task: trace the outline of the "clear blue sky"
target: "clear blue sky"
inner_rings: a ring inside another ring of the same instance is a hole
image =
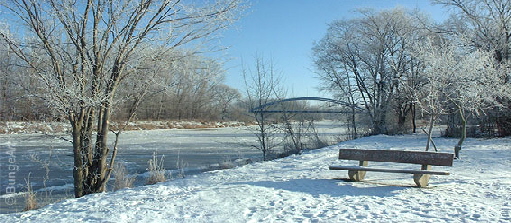
[[[318,41],[325,35],[328,23],[340,19],[349,19],[360,16],[355,10],[359,8],[389,9],[399,6],[411,9],[417,8],[438,20],[447,18],[448,10],[440,6],[431,4],[429,0],[259,0],[251,1],[247,0],[251,5],[244,16],[237,22],[233,28],[225,32],[221,41],[223,45],[231,47],[225,52],[230,59],[226,64],[226,85],[239,89],[241,93],[245,92],[245,85],[243,80],[241,68],[242,63],[249,67],[253,67],[256,54],[267,59],[272,59],[277,70],[283,78],[283,87],[288,91],[288,97],[316,96],[329,97],[328,93],[322,93],[317,90],[320,84],[315,74],[311,54],[314,41]]]

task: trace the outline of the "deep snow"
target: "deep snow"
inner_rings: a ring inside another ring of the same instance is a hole
[[[468,139],[461,153],[462,159],[456,160],[453,167],[433,167],[433,170],[451,171],[450,176],[432,176],[429,188],[416,188],[411,175],[368,172],[366,182],[346,182],[339,179],[347,177],[346,171],[330,171],[327,166],[353,162],[336,160],[338,148],[423,150],[426,142],[426,135],[385,136],[380,135],[340,143],[336,145],[273,161],[261,163],[255,163],[233,169],[213,171],[167,182],[114,192],[90,195],[76,199],[70,199],[35,210],[26,212],[0,215],[0,222],[270,222],[511,222],[511,138],[497,139]],[[457,139],[435,138],[435,142],[443,152],[450,152],[455,144]],[[381,163],[380,166],[397,165],[390,163]]]

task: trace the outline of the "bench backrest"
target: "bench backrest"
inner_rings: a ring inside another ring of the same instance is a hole
[[[413,151],[391,150],[371,150],[349,149],[339,149],[339,159],[350,160],[368,161],[385,162],[409,163],[425,165],[444,166],[452,166],[454,154],[444,153]]]

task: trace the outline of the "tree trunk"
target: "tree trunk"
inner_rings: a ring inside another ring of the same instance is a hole
[[[411,113],[412,117],[411,119],[412,125],[412,133],[416,133],[416,127],[417,129],[416,120],[416,105],[417,104],[413,103],[411,109],[412,109]]]
[[[74,163],[73,173],[74,183],[74,189],[75,197],[80,197],[84,195],[83,180],[84,182],[84,161],[82,155],[82,139],[81,135],[83,127],[83,120],[75,120],[72,118],[70,118],[70,122],[72,126],[73,145]]]
[[[432,138],[432,132],[434,124],[436,117],[436,116],[432,114],[430,118],[429,126],[427,134],[428,134],[428,141],[426,147],[426,151],[429,151],[430,142],[432,144],[436,152],[437,151],[438,151],[436,146]]]
[[[267,161],[267,154],[268,150],[267,141],[267,130],[265,124],[265,120],[264,113],[259,113],[260,117],[260,123],[258,123],[260,130],[259,128],[260,140],[260,144],[261,148],[260,148],[263,153],[263,161]]]
[[[95,143],[92,143],[93,131],[92,121],[95,115],[92,108],[82,108],[79,115],[70,117],[70,121],[73,128],[73,143],[74,165],[73,173],[74,179],[74,189],[75,197],[81,197],[88,194],[103,192],[106,190],[106,186],[110,174],[109,167],[107,164],[109,149],[107,145],[109,127],[108,124],[110,117],[110,107],[108,103],[104,103],[99,113],[96,129],[97,134]],[[113,161],[114,157],[110,159]]]
[[[110,118],[110,106],[108,102],[104,102],[100,114],[98,118],[98,129],[96,139],[96,143],[93,162],[92,165],[92,174],[90,175],[91,183],[91,193],[104,192],[106,189],[106,184],[108,179],[106,179],[107,168],[107,161],[109,150],[107,144],[109,127],[108,123]]]
[[[354,106],[352,106],[351,111],[351,118],[353,129],[351,135],[352,139],[356,139],[358,137],[356,123],[356,111]]]
[[[386,111],[383,110],[385,109],[376,109],[375,119],[373,123],[374,123],[373,134],[387,134],[388,132],[387,133],[386,118]]]
[[[86,182],[90,173],[89,167],[92,161],[92,145],[91,141],[92,137],[92,118],[95,114],[91,108],[81,108],[78,113],[74,113],[70,116],[70,120],[73,130],[73,143],[74,165],[73,173],[74,179],[74,187],[75,197],[80,197],[86,194],[87,188],[88,188]]]
[[[405,133],[405,132],[407,129],[405,125],[406,125],[406,115],[402,113],[401,112],[398,116],[397,129],[397,133]]]
[[[459,140],[457,144],[454,148],[455,155],[455,159],[459,159],[460,158],[459,153],[462,148],[462,145],[466,138],[466,120],[463,108],[459,108],[460,115],[461,121],[461,135]]]

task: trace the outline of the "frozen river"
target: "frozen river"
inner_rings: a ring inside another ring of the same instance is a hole
[[[219,168],[220,164],[235,161],[259,161],[262,157],[262,153],[251,145],[258,145],[252,127],[235,127],[204,129],[172,129],[128,131],[121,134],[119,152],[116,161],[124,163],[128,170],[129,174],[138,174],[136,185],[143,185],[149,160],[155,152],[158,157],[164,156],[164,168],[174,177],[178,177],[178,173],[184,172],[185,176]],[[23,210],[24,201],[20,193],[26,191],[26,180],[29,179],[42,204],[60,199],[73,196],[72,181],[73,156],[71,143],[65,139],[70,139],[70,135],[18,134],[2,134],[0,138],[0,181],[1,185],[0,198],[0,214]],[[323,123],[316,126],[321,138],[326,139],[331,143],[336,140],[342,138],[342,128],[331,123]],[[113,134],[109,139],[114,139]]]

